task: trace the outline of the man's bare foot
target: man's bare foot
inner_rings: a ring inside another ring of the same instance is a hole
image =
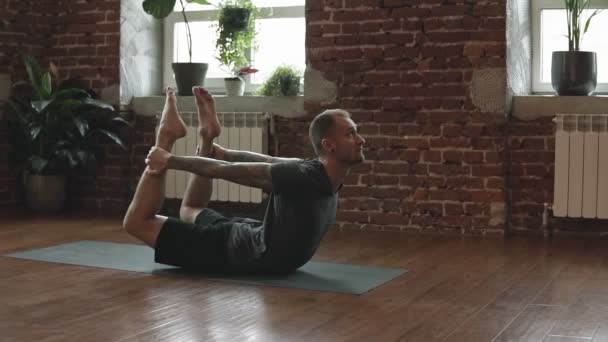
[[[215,110],[215,103],[213,98],[203,87],[193,87],[192,91],[194,95],[198,113],[199,125],[199,133],[204,140],[211,141],[220,135],[221,131],[221,126],[217,117],[217,114]]]
[[[166,96],[166,100],[159,125],[159,130],[157,140],[157,145],[167,150],[171,150],[171,145],[178,139],[185,136],[187,132],[187,129],[185,124],[178,113],[175,94],[175,90],[169,87],[165,89]]]

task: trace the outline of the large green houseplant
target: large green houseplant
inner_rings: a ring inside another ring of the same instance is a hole
[[[32,56],[24,55],[24,62],[29,82],[21,82],[14,88],[24,90],[8,99],[9,109],[8,119],[14,161],[24,172],[26,202],[31,209],[38,211],[55,211],[61,209],[65,198],[66,186],[66,176],[73,170],[80,173],[96,174],[97,160],[95,153],[95,143],[99,136],[105,137],[125,149],[124,143],[117,132],[128,122],[116,115],[112,106],[92,98],[91,93],[82,88],[54,88],[50,71],[43,72],[38,63]]]
[[[208,63],[192,63],[192,36],[189,23],[187,17],[185,7],[186,3],[197,3],[203,5],[211,4],[206,0],[180,0],[181,11],[186,27],[186,35],[189,57],[189,63],[172,63],[172,68],[174,72],[177,87],[179,95],[192,95],[191,90],[192,86],[203,86],[208,68]],[[172,12],[176,4],[176,0],[144,0],[142,4],[144,11],[157,19],[164,19]]]
[[[591,21],[601,10],[597,9],[591,13],[587,20],[582,20],[583,12],[590,9],[591,4],[591,0],[564,0],[566,12],[567,24],[568,51],[554,51],[552,54],[552,86],[558,95],[591,95],[597,86],[597,57],[595,52],[589,51],[580,51],[580,47],[584,34],[588,31]]]
[[[232,76],[225,78],[226,90],[228,95],[243,95],[244,87],[244,81],[243,77],[248,73],[243,73],[243,70],[256,70],[249,67],[250,63],[249,58],[247,53],[250,48],[255,48],[255,38],[257,33],[255,21],[259,13],[259,9],[253,4],[251,0],[224,0],[219,5],[220,10],[219,14],[217,32],[218,37],[216,42],[217,56],[218,61],[228,69]]]

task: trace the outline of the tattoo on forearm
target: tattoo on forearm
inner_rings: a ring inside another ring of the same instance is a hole
[[[168,169],[181,170],[196,174],[200,176],[211,178],[218,178],[239,184],[259,188],[268,192],[272,192],[272,185],[270,167],[270,163],[258,162],[232,162],[201,157],[194,157],[176,156],[174,155],[169,158],[168,165]]]
[[[249,163],[261,162],[266,163],[272,163],[272,157],[261,154],[246,151],[226,150],[224,157],[226,161],[232,162]]]
[[[228,162],[207,158],[199,157],[174,156],[169,157],[168,166],[169,170],[170,169],[187,171],[188,172],[207,177],[214,177],[217,173],[217,168],[222,165]]]

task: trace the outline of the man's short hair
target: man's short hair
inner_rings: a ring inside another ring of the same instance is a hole
[[[309,130],[309,137],[312,145],[317,156],[321,157],[324,153],[322,144],[322,140],[326,137],[328,132],[335,126],[335,117],[339,116],[345,118],[349,118],[352,116],[347,111],[340,109],[329,109],[317,115],[313,120],[310,125]]]

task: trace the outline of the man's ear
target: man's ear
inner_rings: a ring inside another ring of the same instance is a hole
[[[335,148],[335,144],[330,140],[325,138],[321,141],[324,151],[333,152],[334,152]]]

